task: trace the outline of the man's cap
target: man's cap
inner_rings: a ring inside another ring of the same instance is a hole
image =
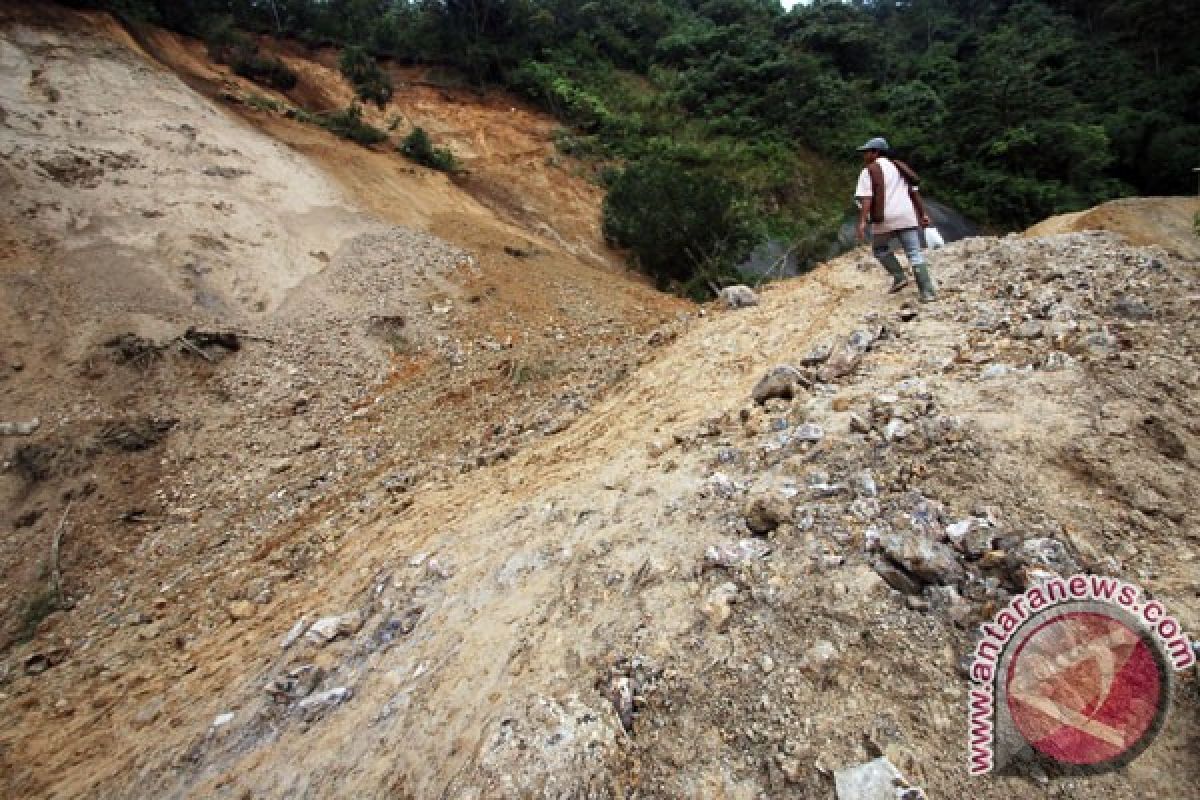
[[[874,137],[861,146],[857,148],[857,151],[867,151],[871,150],[880,151],[886,151],[890,149],[886,139],[882,137]]]

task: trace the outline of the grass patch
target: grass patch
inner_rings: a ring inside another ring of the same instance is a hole
[[[353,105],[343,110],[322,114],[315,114],[302,109],[295,109],[289,115],[301,122],[322,127],[340,137],[367,146],[385,141],[388,137],[385,132],[362,120],[361,106]]]
[[[284,109],[284,105],[269,97],[255,93],[253,93],[244,98],[245,105],[260,111],[267,111],[275,113],[281,113]]]

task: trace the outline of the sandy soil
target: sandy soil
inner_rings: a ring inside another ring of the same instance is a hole
[[[1097,230],[1111,231],[1121,235],[1132,244],[1141,245],[1161,244],[1174,254],[1192,260],[1200,259],[1200,237],[1193,235],[1196,216],[1200,213],[1200,197],[1192,198],[1132,198],[1113,201],[1086,211],[1054,217],[1037,224],[1025,232],[1025,236],[1036,237],[1076,231]]]

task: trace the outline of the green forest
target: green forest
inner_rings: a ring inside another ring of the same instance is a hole
[[[935,0],[817,1],[785,11],[775,0],[76,0],[71,5],[106,8],[129,22],[157,24],[206,39],[244,74],[285,89],[290,79],[279,63],[257,55],[250,33],[290,37],[310,45],[343,47],[342,66],[365,102],[385,102],[393,90],[381,63],[428,65],[480,89],[499,86],[521,94],[563,121],[558,148],[588,161],[608,190],[604,230],[662,284],[701,289],[730,277],[730,267],[767,234],[796,241],[805,255],[821,256],[847,209],[859,162],[854,146],[880,134],[924,176],[923,190],[992,231],[1017,229],[1047,216],[1127,195],[1193,193],[1200,151],[1200,20],[1192,0]]]

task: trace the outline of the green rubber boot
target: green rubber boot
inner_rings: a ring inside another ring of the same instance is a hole
[[[904,270],[896,255],[890,251],[883,256],[877,258],[891,276],[893,280],[892,286],[888,289],[889,293],[895,293],[907,286],[909,282]]]
[[[936,294],[933,282],[928,270],[928,265],[924,263],[912,265],[912,267],[919,291],[919,300],[922,302],[933,302],[936,298]]]

